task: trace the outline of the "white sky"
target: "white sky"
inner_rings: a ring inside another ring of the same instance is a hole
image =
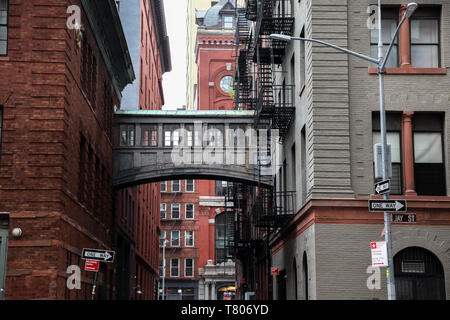
[[[165,102],[163,109],[176,109],[186,104],[186,76],[185,78],[186,70],[186,11],[187,9],[186,4],[187,0],[164,0],[164,6],[166,19],[167,31],[169,37],[172,65],[172,72],[166,72],[163,76],[163,86]]]

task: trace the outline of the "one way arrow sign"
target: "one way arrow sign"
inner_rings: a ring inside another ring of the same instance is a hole
[[[114,251],[103,250],[95,249],[84,248],[82,252],[82,259],[96,260],[104,262],[113,262],[115,253]]]
[[[372,212],[406,212],[407,210],[407,204],[406,200],[369,200],[369,211]]]
[[[377,195],[382,194],[389,192],[390,192],[390,181],[389,179],[387,180],[381,181],[375,184],[375,191]]]

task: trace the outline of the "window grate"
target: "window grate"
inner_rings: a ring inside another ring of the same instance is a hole
[[[402,267],[402,269],[401,269],[403,273],[417,273],[424,274],[425,272],[425,264],[423,260],[403,260],[401,265]]]

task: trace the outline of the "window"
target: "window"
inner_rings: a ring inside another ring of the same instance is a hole
[[[225,181],[217,181],[216,179],[215,184],[215,196],[225,196],[225,195],[227,191],[227,182]]]
[[[233,247],[234,241],[234,214],[231,212],[224,212],[219,214],[215,218],[215,259],[216,263],[225,262],[231,254],[230,248]]]
[[[440,8],[434,8],[425,6],[425,7],[418,8],[411,18],[410,25],[411,62],[414,67],[423,68],[437,68],[440,66],[439,59],[439,40],[440,34],[439,30],[440,20]]]
[[[160,246],[163,247],[164,245],[165,240],[166,242],[166,230],[162,230],[160,236]]]
[[[401,152],[401,138],[402,118],[400,113],[386,113],[387,142],[391,147],[392,172],[392,176],[390,179],[390,187],[391,189],[390,194],[403,194],[403,180]],[[381,143],[380,122],[379,117],[379,113],[374,113],[372,118],[373,138],[373,144]],[[383,179],[375,179],[375,183],[380,181]]]
[[[398,18],[399,12],[398,8],[390,8],[382,7],[381,13],[382,15],[381,23],[382,31],[382,40],[384,47],[385,51],[386,51],[393,37],[398,24]],[[398,38],[397,36],[394,43],[388,60],[386,64],[386,68],[398,67]],[[378,42],[379,32],[378,28],[374,29],[371,29],[371,57],[378,58]],[[377,66],[374,63],[373,66]]]
[[[445,171],[443,149],[443,118],[442,114],[424,114],[416,113],[413,118],[413,130],[414,170],[415,190],[418,195],[425,195],[442,196],[446,195],[446,190]]]
[[[179,192],[181,191],[180,180],[172,180],[172,192]]]
[[[164,125],[164,146],[167,147],[178,146],[180,139],[180,133],[179,129],[180,129],[179,125]]]
[[[185,131],[186,135],[184,139],[185,139],[184,145],[190,147],[194,146],[193,145],[194,127],[194,125],[190,124],[185,124]],[[199,144],[197,143],[196,143],[197,145]],[[198,136],[198,134],[196,135]],[[196,138],[198,139],[198,137]]]
[[[224,28],[227,29],[232,29],[233,27],[233,20],[234,20],[233,16],[224,16]]]
[[[185,261],[184,272],[184,276],[187,277],[192,277],[194,276],[193,271],[194,273],[194,260],[191,258],[186,258]]]
[[[160,206],[160,219],[166,219],[167,217],[166,218],[167,210],[167,204],[165,203],[161,203]]]
[[[208,125],[207,136],[207,140],[205,146],[216,147],[223,147],[224,145],[224,125],[218,125],[210,124],[212,125]]]
[[[0,0],[0,56],[2,56],[7,55],[8,45],[8,0]]]
[[[190,179],[192,180],[186,180],[185,191],[188,192],[194,192],[194,180]]]
[[[162,181],[161,184],[161,192],[166,192],[167,190],[167,181]]]
[[[176,247],[180,246],[180,231],[178,230],[175,230],[171,231],[171,245],[172,247]]]
[[[121,133],[120,142],[120,146],[134,146],[135,134],[135,132],[134,125],[120,125],[120,135]]]
[[[305,42],[303,41],[299,41],[300,49],[300,86],[302,87],[306,82],[306,71],[305,52]],[[304,31],[304,27],[301,32],[300,37],[304,38],[305,36]]]
[[[190,247],[194,246],[194,231],[190,230],[186,230],[188,231],[185,231],[185,245],[186,247]]]
[[[171,205],[171,218],[174,219],[180,219],[180,204],[176,203],[175,203]]]
[[[188,219],[194,219],[194,204],[185,204],[185,218]]]
[[[158,138],[157,125],[142,125],[141,128],[142,131],[141,134],[142,139],[141,144],[143,146],[156,146],[158,145],[157,136]]]
[[[292,190],[297,190],[297,186],[296,177],[297,176],[296,171],[296,154],[295,143],[294,143],[291,148],[291,171],[292,177]]]
[[[170,261],[170,276],[173,277],[179,277],[179,259],[177,258],[171,258]]]

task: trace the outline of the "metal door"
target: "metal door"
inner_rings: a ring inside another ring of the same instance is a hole
[[[0,300],[4,300],[5,294],[6,267],[7,261],[8,236],[9,226],[9,213],[0,213]]]
[[[445,286],[443,266],[437,257],[432,253],[424,248],[416,247],[409,247],[401,251],[395,255],[394,260],[396,287],[396,295],[398,300],[441,300],[445,299]]]

